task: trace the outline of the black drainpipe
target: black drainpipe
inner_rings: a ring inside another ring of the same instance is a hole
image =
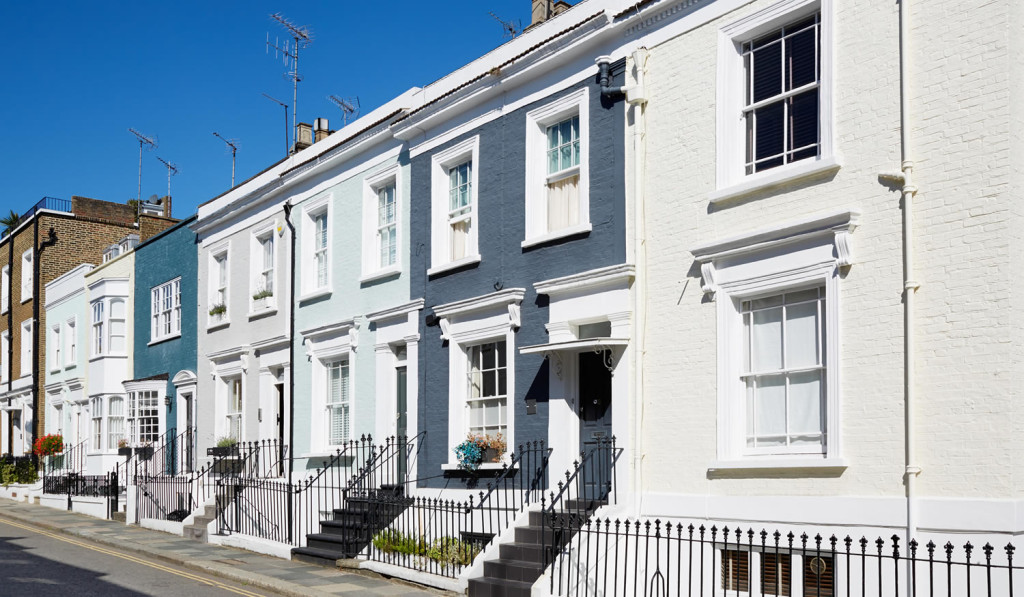
[[[289,418],[288,482],[290,486],[293,477],[294,455],[295,446],[294,439],[294,393],[295,349],[294,345],[295,329],[295,299],[296,295],[295,282],[296,256],[295,252],[296,242],[295,229],[290,219],[292,206],[286,201],[283,206],[285,222],[289,229],[290,239],[290,266],[289,303],[288,307],[289,319],[289,333],[288,337],[289,349]],[[292,541],[293,500],[288,500],[288,541]]]
[[[9,229],[8,238],[9,257],[8,262],[9,266],[8,287],[8,311],[7,320],[8,342],[6,362],[7,370],[7,390],[8,394],[12,390],[13,378],[13,312],[14,308],[13,287],[13,263],[14,253],[13,249],[14,233],[14,229]],[[7,453],[13,453],[13,440],[12,435],[13,427],[10,420],[8,420],[8,427],[2,431],[7,437]]]
[[[33,372],[33,384],[32,397],[34,429],[32,433],[32,445],[37,436],[36,432],[42,415],[40,411],[40,397],[39,386],[43,380],[39,372],[39,364],[43,362],[45,370],[45,355],[40,356],[39,352],[40,342],[40,326],[41,278],[41,259],[43,251],[48,247],[56,244],[57,238],[54,228],[50,228],[47,235],[47,239],[39,243],[38,225],[39,221],[38,216],[34,222],[33,288]]]

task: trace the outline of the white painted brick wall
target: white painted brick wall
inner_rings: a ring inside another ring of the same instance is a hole
[[[717,37],[721,26],[771,3],[761,0],[651,49],[648,76],[648,213],[649,301],[644,438],[644,478],[647,491],[699,495],[806,495],[900,497],[904,493],[902,245],[900,195],[879,182],[877,173],[899,169],[898,3],[835,1],[835,144],[843,166],[831,181],[803,184],[709,208],[708,194],[715,190]],[[967,3],[960,0],[913,1],[911,48],[912,150],[918,187],[915,216],[918,299],[917,359],[919,487],[923,497],[1021,498],[1021,367],[1022,283],[1015,266],[1022,266],[1021,149],[1021,8],[1018,0]],[[853,238],[856,262],[841,283],[841,357],[843,454],[850,467],[839,478],[707,479],[707,469],[716,456],[716,307],[701,294],[699,272],[689,247],[813,213],[839,208],[858,208],[863,216]]]

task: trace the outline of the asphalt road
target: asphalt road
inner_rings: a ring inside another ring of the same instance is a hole
[[[123,552],[78,538],[66,536],[20,523],[0,520],[0,597],[79,597],[194,596],[198,597],[233,596],[263,597],[274,594],[161,562],[150,560],[141,555]]]

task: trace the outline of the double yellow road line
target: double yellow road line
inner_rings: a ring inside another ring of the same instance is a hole
[[[169,573],[198,582],[248,597],[262,597],[261,595],[237,588],[203,577],[171,568],[143,558],[123,553],[87,542],[71,538],[61,534],[51,532],[4,518],[0,518],[0,524],[4,524],[94,551],[119,558]]]

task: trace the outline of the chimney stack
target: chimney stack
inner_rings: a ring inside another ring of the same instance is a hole
[[[317,118],[314,122],[314,136],[315,134],[314,142],[319,142],[324,139],[332,133],[329,129],[329,123],[327,118]]]
[[[312,126],[307,123],[299,123],[294,146],[294,152],[300,151],[311,146],[313,142],[313,135]]]
[[[564,12],[573,6],[563,0],[532,0],[531,24],[526,28],[528,29],[546,21],[547,20]]]

